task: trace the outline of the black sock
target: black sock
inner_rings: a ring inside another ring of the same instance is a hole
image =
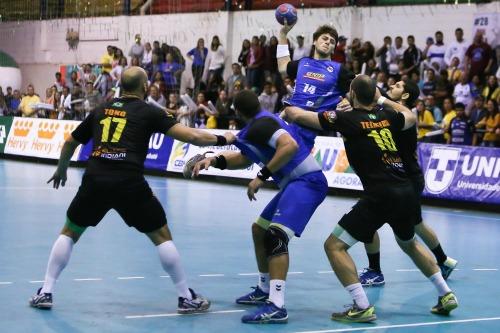
[[[447,257],[442,248],[440,244],[438,244],[438,246],[436,248],[432,249],[431,250],[435,257],[437,261],[438,265],[441,265],[446,261]]]
[[[367,254],[369,262],[369,268],[375,270],[376,272],[381,273],[380,262],[380,252],[378,252],[373,254],[367,253]]]

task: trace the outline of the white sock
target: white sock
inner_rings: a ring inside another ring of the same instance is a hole
[[[66,266],[69,261],[74,243],[73,239],[65,235],[59,235],[52,248],[49,258],[45,277],[45,281],[42,288],[41,293],[52,293],[54,288],[55,283],[62,271]]]
[[[179,296],[191,300],[192,296],[188,288],[186,276],[181,264],[180,256],[172,240],[163,243],[157,246],[158,251],[161,263],[164,270],[168,273],[174,284],[177,290]]]
[[[443,296],[447,293],[452,291],[451,290],[444,279],[441,274],[441,272],[438,272],[429,277],[429,280],[433,283],[436,288],[438,292],[439,296]]]
[[[270,277],[269,273],[259,273],[258,287],[264,292],[267,293],[269,293],[270,287]]]
[[[346,290],[348,291],[352,298],[360,309],[367,309],[369,306],[369,302],[365,292],[362,287],[361,283],[357,282],[359,283],[352,284],[345,287]]]
[[[270,281],[270,291],[269,300],[273,303],[279,308],[283,308],[284,304],[285,286],[286,282],[284,280],[272,279]]]

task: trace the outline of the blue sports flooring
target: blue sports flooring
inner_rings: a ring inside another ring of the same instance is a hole
[[[293,239],[290,246],[291,264],[286,293],[286,303],[289,313],[289,323],[285,325],[245,325],[239,321],[247,307],[235,305],[234,298],[250,291],[257,281],[250,226],[275,191],[263,189],[257,194],[258,202],[249,203],[244,186],[158,177],[148,177],[148,181],[167,211],[168,220],[192,287],[212,300],[212,312],[199,315],[179,316],[175,314],[177,300],[173,285],[162,269],[155,249],[146,237],[126,226],[115,212],[110,212],[97,228],[89,228],[75,247],[69,264],[56,286],[53,310],[45,311],[30,308],[26,302],[41,284],[50,250],[65,220],[65,211],[78,187],[83,169],[69,169],[67,187],[55,191],[45,183],[56,167],[31,163],[0,160],[0,316],[1,332],[278,332],[288,333],[301,332],[500,332],[500,215],[470,211],[424,207],[424,218],[436,231],[447,254],[459,260],[459,269],[450,276],[449,284],[458,295],[460,306],[450,317],[437,317],[428,311],[437,301],[435,289],[398,248],[388,227],[381,228],[382,266],[386,280],[385,287],[368,289],[369,300],[376,305],[378,320],[373,324],[350,325],[330,321],[331,311],[340,310],[351,301],[331,270],[323,251],[323,242],[338,220],[354,203],[355,199],[329,196],[314,215],[301,239]],[[358,243],[351,252],[360,270],[368,264],[363,246]]]

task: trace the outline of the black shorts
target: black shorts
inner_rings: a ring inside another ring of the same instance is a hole
[[[425,187],[425,181],[423,175],[419,175],[421,176],[410,177],[411,182],[416,196],[416,209],[415,213],[416,213],[415,225],[420,224],[423,220],[422,216],[421,199],[422,193]]]
[[[386,223],[390,225],[394,233],[399,239],[404,241],[412,239],[414,235],[415,217],[416,219],[415,209],[417,206],[414,190],[409,183],[405,185],[394,186],[378,193],[371,193],[362,198],[353,206],[352,210],[341,218],[339,225],[350,234],[353,238],[364,243],[372,243],[375,232]]]
[[[109,177],[94,176],[84,175],[81,185],[76,195],[68,208],[67,215],[70,221],[81,227],[96,226],[110,209],[115,209],[129,227],[134,227],[139,231],[145,233],[151,232],[160,228],[167,223],[165,212],[160,203],[153,193],[145,179],[141,176]]]

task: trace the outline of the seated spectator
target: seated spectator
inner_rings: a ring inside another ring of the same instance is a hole
[[[149,89],[149,94],[146,100],[146,102],[154,101],[155,102],[161,106],[164,107],[166,107],[167,102],[164,96],[160,92],[157,86],[155,85],[151,85]]]
[[[179,110],[180,106],[178,99],[178,94],[172,93],[170,93],[169,96],[168,102],[166,106],[167,112],[168,112],[174,115],[177,115],[177,111]]]
[[[210,110],[209,110],[207,105],[208,105],[205,95],[203,92],[199,92],[197,96],[196,103],[198,107],[198,108],[195,113],[194,126],[194,127],[199,128],[206,128],[207,120],[207,113],[210,114]]]
[[[10,103],[8,106],[9,111],[9,115],[13,115],[16,116],[20,115],[20,108],[19,108],[22,98],[19,90],[15,89],[13,93],[12,100],[11,98]]]
[[[448,74],[448,77],[451,83],[455,84],[454,85],[458,83],[463,72],[460,68],[459,65],[459,59],[458,57],[454,57],[451,61],[451,63],[447,70]]]
[[[435,126],[435,122],[431,112],[426,109],[423,101],[419,100],[416,104],[416,108],[418,119],[417,123],[418,129],[418,136],[417,136],[419,140],[423,140],[426,134],[432,130]]]
[[[433,94],[436,88],[436,80],[435,73],[434,69],[427,69],[426,72],[426,76],[424,80],[424,82],[422,86],[421,91],[424,96],[427,96]]]
[[[56,82],[55,80],[54,84],[56,87],[58,92],[62,92],[63,87],[66,85],[65,82],[66,81],[62,78],[62,74],[60,72],[56,72],[55,74]]]
[[[473,141],[474,127],[473,121],[469,119],[465,113],[465,105],[461,103],[456,103],[454,107],[456,112],[456,117],[451,120],[448,130],[449,138],[448,136],[447,144],[462,145],[472,145]]]
[[[113,87],[119,86],[122,71],[127,68],[127,59],[124,57],[122,57],[116,66],[111,70],[110,75],[112,79],[113,85]],[[71,91],[71,86],[70,89]]]
[[[494,100],[489,100],[486,105],[487,114],[478,124],[475,128],[480,128],[486,130],[483,138],[482,146],[487,147],[500,147],[500,134],[497,132],[500,127],[500,114],[498,108],[498,103]]]
[[[425,99],[425,106],[428,111],[430,111],[433,116],[434,121],[438,124],[440,124],[441,123],[443,118],[443,114],[440,108],[436,105],[435,98],[433,95],[428,95]]]
[[[65,87],[66,86],[71,90],[72,90],[74,86],[80,84],[80,80],[78,77],[78,72],[75,70],[70,73],[70,80],[66,83]]]
[[[29,117],[36,118],[38,117],[37,110],[31,107],[34,104],[40,103],[40,99],[38,95],[35,94],[34,87],[31,83],[27,87],[27,95],[24,96],[21,101],[18,108],[21,112],[23,117]]]
[[[456,113],[454,109],[453,98],[445,98],[443,102],[443,115],[444,113],[443,119],[441,123],[441,128],[443,129],[444,133],[444,137],[446,141],[448,140],[449,136],[448,132],[449,130],[449,126],[452,119],[456,117]]]
[[[309,57],[311,49],[310,46],[305,46],[304,44],[304,40],[305,36],[303,35],[299,35],[296,37],[297,43],[297,47],[294,52],[292,61],[297,61],[305,57]]]
[[[46,89],[46,97],[45,95],[44,103],[52,105],[55,109],[53,111],[47,110],[40,110],[39,112],[39,116],[45,118],[56,119],[56,113],[57,115],[56,108],[56,103],[55,105],[56,99],[57,89],[55,85]]]
[[[76,120],[81,120],[85,119],[84,98],[84,92],[81,85],[75,85],[72,91],[71,92],[71,105],[72,113],[69,119]]]
[[[229,124],[228,129],[231,130],[238,130],[239,128],[237,120],[234,118],[233,118],[229,120]]]
[[[93,82],[90,81],[86,83],[85,90],[86,88],[85,94],[84,109],[85,113],[85,117],[87,117],[97,106],[103,102],[102,97],[94,88]]]
[[[487,83],[486,85],[482,91],[482,95],[485,99],[486,100],[497,100],[498,96],[500,96],[500,88],[498,84],[497,78],[493,75],[489,75]]]
[[[140,67],[141,65],[141,63],[140,58],[136,57],[132,57],[131,60],[130,67]]]
[[[338,43],[332,55],[332,60],[338,62],[342,64],[345,64],[347,60],[346,51],[347,46],[346,45],[347,39],[346,37],[341,35],[338,39]]]
[[[277,94],[275,87],[273,92],[273,87],[271,83],[269,82],[265,82],[263,91],[259,97],[258,97],[260,104],[262,108],[263,109],[269,112],[274,113],[275,111],[276,105],[278,98],[278,92]]]
[[[454,89],[453,96],[456,102],[464,104],[467,107],[472,103],[473,99],[471,91],[470,86],[467,80],[467,74],[463,72],[460,78],[460,82],[456,85]]]
[[[0,89],[0,116],[5,116],[8,114],[8,110],[6,100],[4,95],[1,91],[1,86]]]
[[[228,78],[226,84],[226,92],[229,98],[233,98],[234,94],[233,95],[234,85],[237,84],[241,85],[242,83],[246,82],[246,77],[242,74],[241,70],[241,66],[237,63],[233,63],[232,66],[232,73]]]
[[[148,78],[152,78],[151,77],[153,70],[153,65],[152,61],[153,55],[153,51],[149,42],[148,42],[144,45],[145,47],[143,56],[141,60],[141,65],[146,71],[148,75]]]
[[[372,78],[372,79],[376,79],[376,76],[380,70],[379,69],[375,60],[375,59],[371,58],[373,59],[368,59],[368,61],[367,62],[363,64],[364,72],[364,73]]]
[[[71,96],[70,91],[68,87],[64,87],[59,100],[59,103],[57,111],[58,111],[58,115],[57,119],[61,120],[64,119],[68,119],[70,118],[71,110]]]
[[[448,74],[447,70],[443,69],[442,71],[441,69],[440,76],[437,78],[436,83],[436,87],[435,91],[434,96],[436,100],[436,105],[442,105],[444,98],[452,96],[455,86],[450,82],[448,78]]]
[[[219,96],[216,102],[215,107],[219,116],[218,120],[218,128],[223,129],[228,128],[229,123],[229,119],[235,117],[234,111],[231,109],[232,101],[227,95],[227,93],[223,90],[219,91]]]
[[[483,85],[480,80],[480,78],[478,75],[474,75],[471,80],[470,85],[471,93],[474,98],[482,94],[483,89]]]
[[[165,84],[163,76],[161,72],[156,72],[153,77],[153,85],[154,85],[158,88],[160,93],[165,96],[166,90]]]
[[[487,113],[487,111],[484,106],[484,97],[480,96],[479,96],[475,98],[472,108],[470,110],[470,115],[469,117],[475,126],[476,126],[486,117]],[[477,145],[479,145],[482,141],[482,134],[478,133],[475,134],[478,138]]]

